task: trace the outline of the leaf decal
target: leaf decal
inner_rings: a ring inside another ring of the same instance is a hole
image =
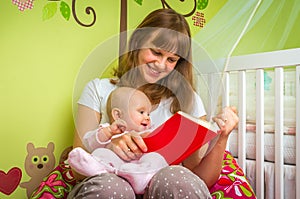
[[[63,1],[61,1],[60,6],[60,11],[63,17],[68,21],[70,19],[70,15],[71,13],[69,5],[65,2]]]
[[[134,1],[140,5],[142,5],[143,1],[144,0],[136,0]]]
[[[50,2],[44,6],[43,11],[43,17],[42,15],[43,20],[47,20],[53,17],[57,11],[57,3],[55,2]]]
[[[204,10],[208,5],[208,0],[198,0],[197,5],[197,9],[200,10]]]

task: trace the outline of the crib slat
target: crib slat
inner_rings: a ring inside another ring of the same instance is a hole
[[[238,90],[238,96],[239,102],[238,106],[239,114],[239,119],[238,138],[238,161],[239,165],[243,170],[246,174],[246,80],[245,71],[239,71],[238,74],[239,74],[239,78],[238,85],[239,85]]]
[[[296,198],[300,198],[300,66],[297,66],[296,69]]]
[[[229,90],[230,92],[229,83],[230,79],[229,78],[229,72],[224,72],[223,77],[224,91],[222,96],[223,96],[222,98],[223,102],[222,100],[223,107],[228,106],[229,106]]]
[[[207,113],[208,117],[207,115],[208,120],[210,120],[213,114],[212,112],[214,109],[212,108],[213,104],[213,95],[212,97],[213,82],[214,82],[213,79],[214,74],[212,73],[211,72],[208,76],[208,88],[207,93],[208,91],[207,96],[208,96],[207,107],[208,112]]]
[[[217,109],[219,104],[218,102],[219,96],[224,88],[222,84],[222,80],[220,74],[218,73],[212,73],[208,75],[208,94],[209,98],[208,105],[208,110],[207,117],[209,120],[218,113],[219,110]]]
[[[256,194],[258,199],[263,199],[264,197],[264,111],[257,111],[256,114]],[[264,110],[264,70],[262,69],[257,69],[256,72],[256,110]]]
[[[281,67],[279,68],[275,68],[275,122],[275,198],[278,199],[283,199],[284,197],[284,186],[283,180],[284,170],[283,166],[284,162],[283,155],[283,113],[284,115],[283,108],[283,80],[284,82],[283,75],[283,68]]]
[[[229,99],[230,85],[229,87],[230,83],[229,85],[230,80],[230,76],[229,72],[224,72],[223,77],[223,81],[224,87],[222,97],[222,103],[223,107],[229,106]],[[226,150],[229,150],[229,146],[227,143]]]

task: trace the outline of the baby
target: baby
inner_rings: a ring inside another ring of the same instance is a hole
[[[107,111],[111,124],[101,124],[98,129],[86,133],[83,139],[84,146],[93,153],[89,153],[79,147],[74,149],[69,153],[68,162],[75,171],[85,176],[91,176],[98,175],[102,173],[111,172],[115,173],[121,177],[125,178],[132,186],[136,194],[143,194],[147,185],[154,174],[160,169],[168,165],[165,159],[159,154],[155,152],[147,153],[143,154],[138,160],[133,160],[129,162],[122,159],[112,151],[105,148],[105,145],[109,143],[113,137],[119,136],[130,131],[140,132],[147,131],[150,127],[151,124],[149,115],[152,108],[151,103],[147,96],[142,92],[133,88],[123,87],[119,87],[112,92],[108,99],[107,106]],[[114,134],[113,132],[116,132],[120,134]]]

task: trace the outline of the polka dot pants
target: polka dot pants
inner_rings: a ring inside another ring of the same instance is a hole
[[[184,167],[180,166],[170,166],[160,170],[151,180],[145,192],[144,196],[136,196],[133,190],[128,182],[122,178],[119,177],[114,174],[106,173],[96,176],[91,177],[86,179],[82,182],[76,185],[68,196],[68,199],[86,199],[91,198],[120,199],[120,198],[125,199],[143,198],[146,199],[182,199],[186,198],[195,199],[200,198],[202,199],[211,198],[210,192],[203,181],[189,170]]]
[[[108,173],[103,173],[103,174],[96,176],[91,177],[86,179],[75,186],[68,196],[68,199],[98,199],[96,198],[103,199],[132,199],[136,197],[132,188],[128,182],[122,178],[121,178],[114,174]]]
[[[188,199],[186,198],[193,199],[210,199],[211,197],[210,193],[205,183],[197,176],[185,167],[179,166],[170,166],[160,170],[152,179],[149,184],[147,189],[144,195],[144,199]]]

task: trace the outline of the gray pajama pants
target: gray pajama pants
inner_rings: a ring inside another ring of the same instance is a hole
[[[98,198],[105,199],[132,199],[136,198],[153,199],[177,199],[188,198],[193,199],[200,198],[202,199],[211,198],[210,192],[203,181],[189,170],[184,167],[180,166],[170,166],[162,169],[154,175],[149,184],[143,196],[136,196],[133,190],[128,182],[122,178],[114,174],[110,173],[104,173],[100,175],[91,177],[86,179],[75,186],[68,196],[68,199],[94,199]]]

